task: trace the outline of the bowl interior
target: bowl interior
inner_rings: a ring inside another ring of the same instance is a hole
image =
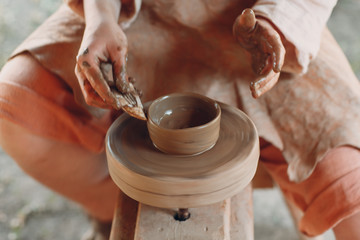
[[[212,121],[218,116],[220,109],[219,105],[214,101],[205,97],[190,94],[180,95],[176,94],[163,97],[159,99],[155,100],[149,109],[149,118],[157,125],[162,128],[169,129],[181,129],[197,127],[202,126]]]

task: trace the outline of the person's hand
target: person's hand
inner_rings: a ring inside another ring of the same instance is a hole
[[[128,48],[127,39],[121,28],[117,25],[116,21],[108,21],[104,20],[95,25],[86,26],[80,49],[77,58],[75,73],[77,77],[86,102],[89,105],[104,108],[110,108],[121,109],[122,104],[114,91],[115,87],[124,94],[130,91],[126,71],[127,50]]]
[[[236,20],[233,26],[233,33],[239,44],[251,54],[253,71],[260,76],[258,79],[250,84],[251,91],[254,98],[258,98],[273,87],[277,82],[284,62],[285,50],[279,34],[269,22],[263,19],[256,19],[254,12],[250,9],[245,9],[242,13]]]

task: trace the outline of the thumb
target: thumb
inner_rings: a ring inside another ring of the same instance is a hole
[[[125,93],[130,92],[131,89],[129,87],[127,71],[127,55],[126,51],[122,51],[116,56],[117,58],[113,60],[115,80],[115,83],[116,87],[120,92]]]
[[[234,26],[234,34],[237,35],[240,33],[248,33],[252,32],[255,28],[256,23],[256,19],[255,14],[253,10],[249,8],[245,9],[244,9],[240,16],[236,19]]]

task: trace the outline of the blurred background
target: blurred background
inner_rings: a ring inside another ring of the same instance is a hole
[[[79,239],[89,226],[86,217],[78,206],[55,194],[25,175],[13,161],[0,149],[0,240],[65,240],[74,240]],[[22,41],[47,17],[61,4],[62,0],[0,0],[0,69],[5,63],[7,58],[16,47]],[[299,239],[287,208],[278,189],[254,189],[255,240],[295,240]],[[360,0],[341,0],[337,5],[327,25],[332,32],[347,56],[356,75],[360,80],[360,21]],[[331,231],[324,234],[324,240],[331,240],[335,239]]]

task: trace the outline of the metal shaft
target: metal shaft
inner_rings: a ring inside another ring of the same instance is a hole
[[[184,221],[190,218],[190,214],[191,215],[189,211],[188,212],[188,208],[179,208],[178,212],[175,214],[174,218],[179,221]]]

